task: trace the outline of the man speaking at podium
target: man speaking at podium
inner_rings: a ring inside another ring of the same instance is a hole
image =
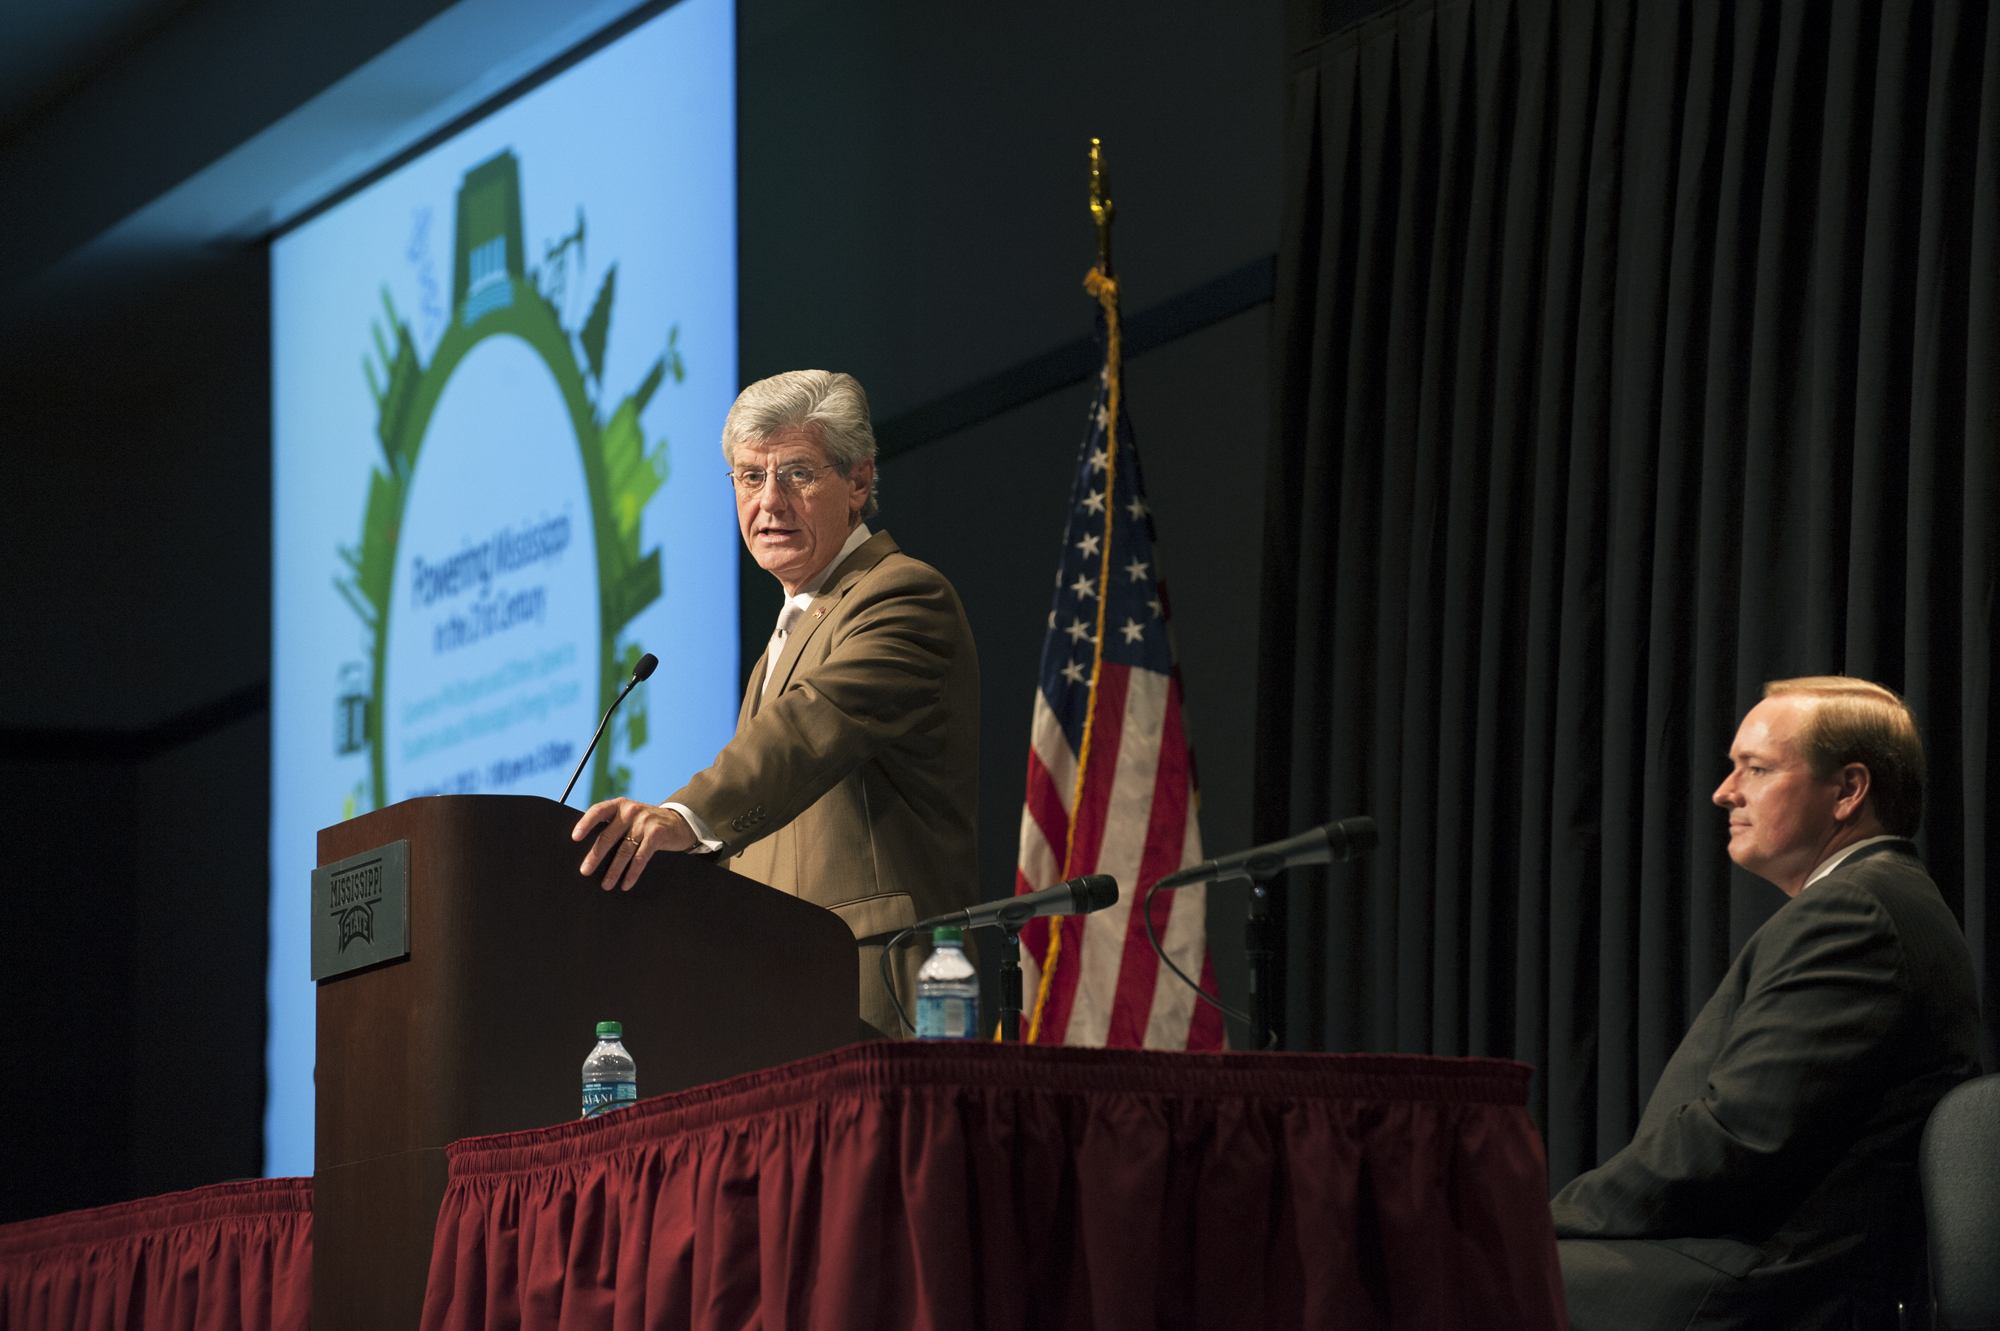
[[[973,638],[955,590],[937,570],[904,555],[887,532],[871,533],[865,521],[875,515],[875,443],[864,390],[847,375],[808,369],[777,375],[746,387],[725,419],[722,440],[744,542],[757,563],[781,582],[787,599],[765,654],[751,672],[735,735],[709,767],[659,806],[621,798],[593,804],[572,831],[577,841],[600,829],[580,868],[588,876],[604,866],[603,888],[630,888],[654,853],[690,851],[715,855],[735,871],[833,910],[861,939],[898,930],[926,917],[974,905],[978,670]],[[860,1017],[879,1032],[898,1034],[898,1022],[880,977],[879,945],[860,948]],[[910,949],[896,959],[905,1007],[910,1005],[915,963]]]

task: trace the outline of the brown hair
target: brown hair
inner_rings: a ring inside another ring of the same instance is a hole
[[[1867,767],[1870,777],[1869,801],[1886,833],[1912,837],[1920,826],[1923,804],[1924,760],[1921,740],[1908,705],[1893,691],[1869,681],[1842,676],[1819,676],[1773,681],[1764,686],[1764,698],[1799,694],[1819,700],[1799,735],[1800,746],[1818,780],[1829,780],[1838,769],[1855,762]]]

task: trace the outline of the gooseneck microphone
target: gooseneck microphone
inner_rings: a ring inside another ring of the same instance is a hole
[[[634,687],[652,674],[658,665],[658,657],[648,652],[640,658],[629,680],[606,712],[583,757],[558,802],[566,804],[567,798],[588,762],[612,715]]]
[[[1162,878],[1143,894],[1140,909],[1148,939],[1163,965],[1196,992],[1197,997],[1249,1025],[1250,1049],[1261,1050],[1277,1048],[1269,967],[1283,939],[1273,929],[1269,909],[1270,880],[1290,868],[1353,859],[1371,852],[1378,843],[1378,829],[1372,817],[1357,816],[1320,826],[1293,837],[1206,861]],[[1250,1012],[1240,1012],[1225,1005],[1178,966],[1161,945],[1152,917],[1151,905],[1154,892],[1238,878],[1250,881],[1245,930],[1245,952]]]
[[[1160,880],[1154,890],[1168,890],[1192,884],[1242,876],[1262,882],[1289,868],[1353,859],[1373,851],[1379,839],[1375,820],[1364,816],[1345,819],[1318,827],[1293,837],[1220,857],[1181,870]]]
[[[1030,920],[1038,917],[1090,913],[1115,904],[1119,898],[1118,884],[1114,876],[1099,874],[1075,878],[1045,889],[982,903],[967,909],[940,915],[919,922],[913,928],[918,931],[941,926],[956,926],[967,929],[994,926],[1014,934]]]

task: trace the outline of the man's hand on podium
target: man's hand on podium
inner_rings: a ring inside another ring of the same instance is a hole
[[[583,841],[595,826],[603,824],[579,869],[586,878],[608,864],[601,886],[607,891],[615,887],[630,890],[655,852],[685,852],[697,844],[696,834],[683,817],[673,810],[620,797],[595,804],[583,813],[572,833],[572,841]]]

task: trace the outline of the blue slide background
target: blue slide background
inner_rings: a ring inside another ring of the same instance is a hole
[[[552,291],[547,250],[586,222],[581,264],[566,271],[557,305],[564,327],[581,331],[608,268],[618,273],[596,412],[603,423],[666,351],[674,327],[686,380],[665,379],[639,417],[648,453],[665,441],[665,479],[642,511],[639,551],[659,550],[663,592],[617,638],[660,656],[660,671],[628,705],[645,718],[642,746],[620,725],[612,760],[631,769],[633,796],[662,800],[710,760],[732,732],[737,703],[737,538],[733,505],[716,441],[737,386],[734,16],[731,0],[686,0],[273,244],[272,255],[274,466],[271,908],[265,1169],[273,1177],[313,1172],[314,989],[308,965],[308,894],[318,829],[372,808],[366,751],[338,753],[336,715],[341,695],[368,687],[369,634],[336,585],[350,574],[338,551],[360,542],[372,471],[381,464],[376,405],[363,362],[380,362],[371,330],[386,327],[385,291],[427,366],[452,317],[454,217],[465,172],[506,150],[519,160],[525,262]],[[597,721],[600,641],[589,492],[559,391],[540,357],[517,337],[481,341],[454,370],[423,439],[398,547],[383,705],[389,800],[440,789],[557,795]],[[499,538],[536,553],[486,581],[439,579],[449,560]],[[492,631],[466,640],[463,625],[477,621]]]

